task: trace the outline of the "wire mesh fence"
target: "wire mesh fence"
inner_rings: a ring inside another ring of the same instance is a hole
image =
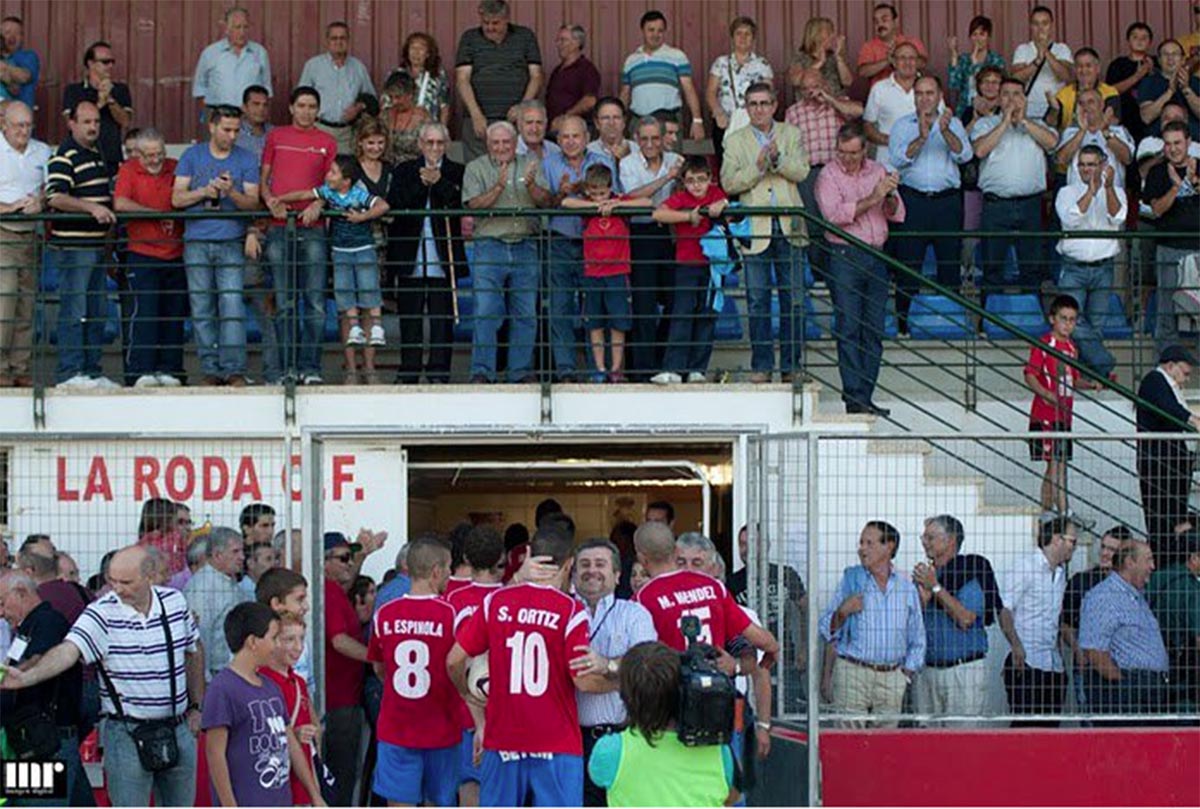
[[[753,592],[761,612],[783,603],[779,582],[799,574],[807,591],[801,618],[784,611],[778,630],[786,637],[800,620],[808,626],[810,684],[800,668],[781,667],[785,694],[776,702],[781,714],[848,727],[1091,724],[1200,721],[1200,645],[1200,489],[1194,481],[1194,434],[977,434],[951,436],[809,435],[770,436],[752,440],[749,500]],[[1054,457],[1065,466],[1068,511],[1044,510],[1039,491]],[[817,697],[801,709],[785,699],[788,678]]]

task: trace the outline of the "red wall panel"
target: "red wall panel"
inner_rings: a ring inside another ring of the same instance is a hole
[[[25,19],[27,44],[43,57],[42,77],[37,94],[39,136],[54,142],[64,131],[59,111],[64,84],[79,80],[82,53],[91,41],[102,38],[112,42],[118,58],[117,77],[130,85],[134,97],[136,126],[155,125],[175,142],[195,135],[196,106],[190,95],[192,71],[201,48],[220,36],[220,22],[228,0],[161,1],[151,0],[0,0],[0,12]],[[601,70],[606,91],[616,91],[621,60],[639,43],[638,18],[648,8],[660,8],[670,20],[669,41],[688,52],[701,89],[710,62],[728,47],[727,25],[732,16],[747,14],[759,22],[759,48],[782,76],[809,17],[817,13],[832,17],[848,38],[851,60],[870,33],[871,0],[665,0],[658,2],[611,0],[512,0],[513,20],[537,30],[548,70],[558,61],[552,42],[559,24],[580,23],[589,31],[588,55]],[[451,63],[459,34],[477,23],[476,0],[244,0],[251,15],[252,37],[266,46],[271,56],[276,97],[274,115],[286,118],[284,97],[299,75],[304,60],[321,51],[324,25],[339,18],[351,24],[354,54],[365,61],[377,82],[396,64],[404,35],[420,29],[436,36],[446,61]],[[1121,51],[1125,25],[1138,18],[1150,23],[1159,38],[1184,34],[1191,28],[1190,3],[1174,0],[1051,0],[1063,39],[1075,48],[1090,43],[1107,59]],[[905,31],[919,35],[931,49],[931,69],[945,73],[946,37],[954,32],[965,44],[967,23],[974,14],[985,13],[994,19],[997,45],[1007,56],[1027,35],[1028,0],[897,0]]]

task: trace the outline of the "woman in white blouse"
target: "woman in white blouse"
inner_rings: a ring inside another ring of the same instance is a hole
[[[714,120],[713,143],[718,165],[723,157],[722,141],[726,134],[747,125],[749,121],[745,106],[745,90],[756,82],[774,83],[772,66],[762,57],[754,53],[757,25],[750,17],[739,16],[730,23],[731,54],[719,56],[713,63],[709,73],[706,90],[706,102]]]

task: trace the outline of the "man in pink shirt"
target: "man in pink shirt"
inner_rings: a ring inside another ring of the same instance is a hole
[[[278,339],[285,375],[304,384],[321,384],[321,344],[323,333],[326,268],[328,256],[324,224],[319,218],[322,202],[283,203],[278,197],[297,190],[312,190],[325,184],[325,176],[337,153],[337,144],[333,137],[315,127],[321,98],[313,87],[299,86],[292,91],[289,107],[293,124],[274,128],[268,133],[261,161],[260,190],[264,204],[273,216],[266,245],[266,259],[273,270],[276,293]],[[286,219],[289,210],[300,212],[296,238],[290,241],[286,236]]]
[[[901,33],[898,13],[895,7],[888,3],[879,3],[874,6],[873,15],[876,36],[864,43],[858,54],[857,65],[859,77],[871,79],[872,85],[890,75],[893,69],[891,58],[894,47],[903,42],[911,43],[917,50],[923,65],[928,59],[928,51],[919,38],[907,36]]]
[[[828,280],[834,304],[834,333],[836,338],[843,399],[847,412],[887,416],[889,411],[873,403],[873,395],[880,368],[887,299],[890,287],[888,269],[878,257],[848,243],[831,231],[826,231],[831,253]],[[888,222],[903,222],[905,215],[904,205],[897,192],[899,177],[866,157],[867,141],[860,123],[854,122],[843,125],[838,133],[834,161],[826,164],[817,182],[815,195],[822,215],[828,222],[877,250],[881,250],[888,236]]]

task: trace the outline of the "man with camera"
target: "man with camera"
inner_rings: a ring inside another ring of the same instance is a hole
[[[204,696],[203,656],[197,627],[180,592],[151,585],[156,565],[144,547],[134,546],[117,551],[110,563],[107,578],[113,590],[89,606],[67,633],[66,639],[46,652],[36,664],[25,670],[5,666],[1,689],[24,689],[54,678],[81,662],[98,665],[102,682],[101,699],[105,719],[101,733],[107,789],[113,806],[147,806],[152,792],[158,806],[190,806],[195,798],[196,736],[200,726],[199,706]]]

